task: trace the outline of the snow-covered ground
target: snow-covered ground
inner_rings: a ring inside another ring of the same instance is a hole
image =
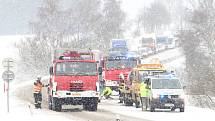
[[[10,113],[7,113],[6,102],[6,93],[3,92],[3,82],[1,78],[0,85],[0,114],[1,120],[9,121],[20,120],[24,121],[35,120],[50,120],[55,121],[59,120],[72,121],[114,121],[117,114],[124,121],[133,121],[131,120],[140,121],[138,120],[144,121],[148,120],[155,121],[200,121],[204,120],[209,121],[213,121],[214,117],[215,111],[205,108],[199,108],[190,106],[188,102],[185,108],[185,112],[182,113],[178,111],[174,112],[171,112],[168,110],[163,111],[159,110],[155,112],[143,111],[139,108],[131,107],[127,107],[121,104],[117,104],[118,100],[104,100],[100,103],[98,108],[98,112],[89,112],[81,110],[76,111],[62,112],[61,113],[48,110],[44,108],[40,110],[34,109],[32,105],[29,102],[23,101],[14,96],[16,95],[13,89],[10,93]],[[169,50],[157,55],[150,57],[159,58],[163,61],[176,57],[179,57],[175,60],[170,62],[166,62],[167,68],[173,68],[176,70],[182,70],[186,67],[184,65],[185,59],[181,52],[180,48]],[[8,56],[17,57],[17,50],[13,48],[13,43],[18,40],[16,36],[8,39],[0,37],[0,60]],[[18,88],[22,88],[22,86],[17,87],[11,82],[11,88],[14,89]],[[31,86],[32,82],[26,82],[22,85],[27,85]],[[1,65],[0,70],[1,74],[4,70]],[[27,90],[26,93],[30,93]],[[105,120],[109,118],[111,120]]]
[[[32,105],[31,106],[29,102],[22,101],[15,96],[15,88],[19,88],[21,85],[16,87],[17,86],[13,83],[17,81],[16,79],[11,82],[10,87],[10,109],[8,114],[7,109],[7,96],[5,92],[4,91],[4,83],[2,79],[0,79],[0,99],[1,97],[0,104],[0,116],[2,121],[12,121],[16,120],[23,121],[34,121],[38,120],[45,121],[49,120],[56,121],[62,120],[69,121],[83,121],[79,119],[74,117],[75,118],[70,119],[63,116],[59,113],[53,111],[45,110],[47,109],[41,110],[35,110]],[[23,38],[27,36],[29,37],[29,35],[22,36],[16,35],[18,36],[0,36],[0,64],[4,58],[9,58],[7,57],[13,58],[16,62],[18,59],[18,50],[15,48],[14,44],[21,39],[25,39]],[[2,74],[5,69],[4,69],[2,65],[0,65],[0,74]],[[24,85],[29,85],[33,83],[31,82],[26,82],[25,84],[21,84]],[[11,69],[15,72],[16,72],[16,68]],[[31,108],[28,107],[30,106]]]
[[[186,111],[182,113],[177,110],[175,111],[177,112],[172,112],[169,110],[156,110],[156,112],[142,111],[141,112],[141,108],[129,107],[125,106],[121,104],[117,104],[118,101],[113,101],[115,100],[109,101],[111,100],[105,100],[104,103],[105,104],[99,107],[105,110],[110,110],[113,112],[123,116],[124,115],[130,116],[132,117],[144,119],[154,121],[205,121],[214,121],[214,117],[215,111],[213,110],[201,108],[199,108],[187,105],[185,110]]]
[[[4,106],[1,106],[0,115],[2,121],[13,121],[17,120],[22,121],[39,121],[37,120],[44,121],[49,121],[47,120],[56,121],[60,121],[58,120],[65,121],[84,121],[75,117],[71,117],[69,118],[61,115],[63,114],[57,112],[46,110],[48,109],[39,110],[41,109],[34,109],[34,106],[27,102],[23,101],[20,100],[13,96],[11,96],[10,107],[10,113],[7,113],[6,109],[6,105],[4,102]]]

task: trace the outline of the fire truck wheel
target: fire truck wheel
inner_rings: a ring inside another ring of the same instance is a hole
[[[89,106],[89,111],[96,111],[97,110],[97,106],[99,104],[95,102],[91,102]]]
[[[55,112],[56,111],[60,112],[62,108],[62,106],[60,100],[56,98],[52,98],[52,108]]]
[[[83,106],[84,111],[85,110],[89,110],[89,107],[87,103],[84,103]]]

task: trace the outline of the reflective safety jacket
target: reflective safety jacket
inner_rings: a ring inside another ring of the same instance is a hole
[[[102,95],[105,96],[111,95],[112,93],[112,91],[110,87],[105,87],[105,88]]]
[[[150,91],[147,87],[147,83],[146,85],[143,81],[140,86],[140,96],[143,97],[149,97],[150,93]]]
[[[33,89],[34,93],[40,93],[42,90],[43,84],[40,82],[35,82],[34,84],[34,88]]]

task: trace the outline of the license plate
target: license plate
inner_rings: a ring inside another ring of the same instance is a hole
[[[81,96],[81,94],[79,93],[72,93],[72,96]]]
[[[169,107],[173,107],[175,105],[173,104],[164,104],[164,106]]]
[[[117,81],[106,81],[106,85],[109,86],[117,86],[118,85]]]

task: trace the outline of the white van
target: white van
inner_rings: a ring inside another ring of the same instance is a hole
[[[184,112],[185,105],[184,100],[184,92],[180,82],[178,78],[170,76],[167,77],[163,76],[161,77],[151,77],[147,79],[149,79],[149,83],[151,90],[150,98],[149,103],[150,111],[153,112],[154,112],[156,108],[163,109],[170,109],[173,111],[177,108],[181,109],[180,110],[180,112]]]

